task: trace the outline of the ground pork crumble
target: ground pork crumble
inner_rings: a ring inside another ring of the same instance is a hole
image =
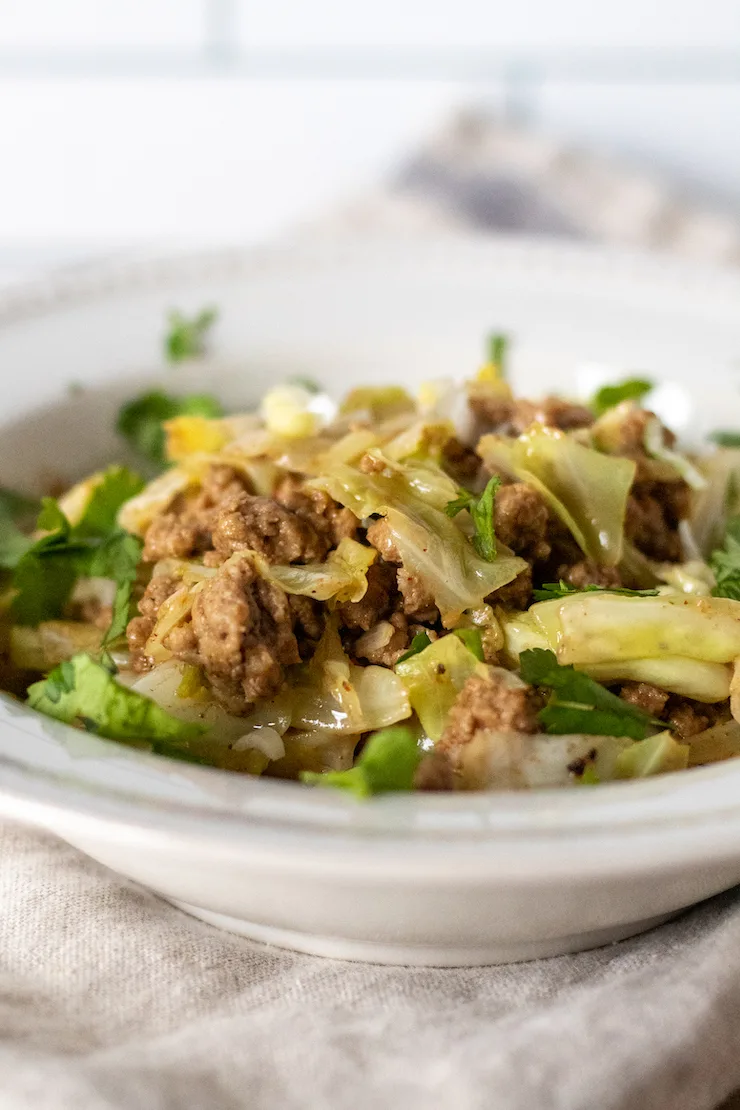
[[[387,521],[381,516],[362,521],[324,492],[309,487],[300,475],[285,474],[269,497],[255,493],[246,477],[227,466],[212,466],[198,490],[180,495],[152,521],[144,538],[143,562],[159,566],[144,590],[127,631],[133,669],[142,672],[154,666],[149,647],[160,609],[182,586],[167,560],[195,560],[212,572],[195,596],[190,614],[170,631],[161,644],[176,659],[199,667],[219,701],[233,714],[247,714],[259,700],[275,696],[286,680],[286,669],[312,657],[331,611],[351,662],[392,668],[421,631],[432,641],[445,633],[434,597],[425,582],[404,564]],[[532,602],[533,588],[561,580],[574,588],[640,586],[623,566],[603,566],[586,557],[539,491],[502,473],[494,504],[495,539],[528,564],[518,577],[484,599],[489,606],[526,610]],[[450,711],[441,740],[422,759],[414,780],[418,790],[451,790],[455,784],[455,767],[465,746],[483,732],[534,734],[542,730],[538,718],[546,696],[498,666],[468,678]],[[689,488],[679,476],[658,477],[643,443],[650,414],[638,409],[623,422],[610,451],[636,461],[636,476],[626,505],[625,536],[639,554],[657,562],[679,562],[683,557],[679,525],[689,512]],[[234,557],[254,551],[273,567],[320,563],[346,538],[371,546],[377,554],[368,571],[364,597],[327,606],[300,595],[290,595],[260,576],[251,561]],[[595,434],[593,413],[583,406],[551,397],[536,403],[473,390],[469,401],[477,434],[521,435],[535,420],[585,438]],[[686,739],[728,716],[727,703],[705,705],[669,693],[645,682],[614,685],[619,696],[672,728],[677,739]],[[452,436],[442,448],[441,465],[461,486],[479,492],[490,476],[473,446]],[[369,474],[384,465],[370,453],[359,466]],[[486,648],[486,662],[498,663],[497,651]]]

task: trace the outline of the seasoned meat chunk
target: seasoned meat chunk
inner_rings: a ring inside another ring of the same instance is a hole
[[[681,479],[669,482],[647,481],[635,481],[628,501],[625,525],[625,535],[639,550],[650,558],[660,561],[677,562],[682,559],[682,547],[678,529],[679,522],[687,516],[689,511],[690,491],[686,483]]]
[[[527,567],[518,574],[516,578],[489,595],[485,600],[488,604],[501,606],[508,609],[526,609],[532,600],[533,580],[531,567]]]
[[[181,585],[178,580],[167,575],[154,575],[150,581],[138,605],[140,615],[130,621],[127,630],[127,635],[133,671],[142,672],[151,668],[153,662],[145,654],[144,648],[153,630],[159,608],[175,591]]]
[[[381,621],[357,639],[352,652],[356,658],[363,659],[372,664],[393,667],[409,646],[411,635],[407,618],[402,612],[395,612],[386,620]]]
[[[634,705],[648,714],[655,717],[660,717],[665,707],[669,697],[668,693],[660,688],[645,682],[628,682],[621,686],[619,696],[624,700]]]
[[[687,739],[713,726],[723,719],[729,719],[729,710],[728,701],[715,704],[705,704],[677,695],[670,695],[661,717],[668,722],[676,737],[679,741]]]
[[[318,533],[310,521],[270,498],[241,493],[222,507],[213,530],[213,546],[220,557],[225,560],[237,551],[249,549],[261,554],[268,562],[276,564],[305,563],[324,560],[330,546],[329,537]]]
[[[541,697],[533,687],[517,683],[514,677],[502,671],[493,671],[489,677],[474,675],[467,680],[449,714],[445,730],[437,746],[441,751],[454,749],[471,741],[477,733],[484,731],[516,732],[532,734],[539,730],[537,714],[542,705]]]
[[[406,615],[416,620],[433,622],[438,618],[439,614],[435,601],[418,576],[404,567],[385,518],[380,518],[372,523],[367,531],[367,539],[380,553],[386,562],[396,564],[399,568],[397,572],[397,585],[403,599],[403,610]]]
[[[585,558],[569,565],[565,564],[559,566],[555,575],[556,582],[561,580],[578,589],[582,589],[590,585],[616,589],[620,588],[623,584],[620,572],[617,567],[607,567],[598,565],[591,559]]]
[[[538,492],[521,481],[499,487],[496,494],[494,506],[494,521],[496,536],[504,544],[531,563],[547,560],[552,550],[548,537],[550,515],[547,507]]]
[[[356,602],[342,602],[337,608],[340,624],[350,630],[358,630],[367,631],[395,610],[398,597],[395,568],[380,557],[367,570],[367,590],[362,599]]]
[[[422,757],[414,777],[414,789],[422,791],[451,791],[454,786],[454,772],[452,763],[448,755],[438,748],[434,748]]]
[[[470,400],[470,405],[481,426],[486,430],[514,436],[521,435],[531,424],[536,422],[565,431],[588,427],[594,422],[593,413],[585,406],[555,397],[548,397],[538,402],[526,400],[514,400],[498,397],[481,390],[473,393]]]
[[[300,662],[302,655],[295,632],[296,614],[283,590],[259,578],[247,560],[224,565],[197,596],[193,606],[192,624],[199,660],[216,694],[232,713],[246,712],[257,699],[275,696],[283,683],[285,666]]]
[[[470,486],[474,484],[482,465],[482,461],[473,448],[464,444],[453,435],[445,444],[442,450],[442,466],[458,483],[464,486]]]
[[[143,559],[147,562],[155,562],[167,558],[187,559],[211,549],[211,535],[218,515],[222,505],[245,493],[247,482],[228,466],[213,466],[206,474],[200,489],[196,492],[178,495],[166,511],[154,518],[146,533]]]
[[[274,493],[275,500],[309,524],[317,535],[325,541],[327,550],[338,545],[343,538],[354,538],[359,522],[353,513],[336,502],[324,491],[313,489],[306,489],[300,478],[288,475],[277,486]]]

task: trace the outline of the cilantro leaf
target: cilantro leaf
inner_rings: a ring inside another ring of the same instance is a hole
[[[80,725],[101,736],[121,740],[137,740],[172,741],[183,744],[202,735],[205,730],[199,725],[185,722],[172,716],[151,700],[119,684],[106,666],[81,653],[54,669],[45,680],[32,684],[28,691],[28,704],[38,711],[67,724]]]
[[[124,592],[127,582],[129,598],[135,575],[134,557],[138,565],[141,548],[139,541],[116,527],[115,521],[121,505],[142,488],[143,482],[138,476],[123,468],[113,467],[106,474],[92,494],[80,521],[73,528],[55,499],[44,498],[36,527],[47,534],[30,543],[15,564],[13,576],[14,597],[10,608],[17,624],[34,625],[60,616],[79,577],[103,577],[113,579]],[[118,605],[118,627],[124,602],[122,597]]]
[[[306,772],[301,773],[301,781],[311,784],[330,786],[349,791],[359,798],[387,792],[412,791],[415,773],[423,754],[418,745],[414,730],[407,726],[393,726],[374,733],[370,736],[355,765],[346,771],[320,773]]]
[[[533,590],[534,600],[538,602],[558,599],[578,593],[595,592],[617,594],[625,596],[650,597],[658,595],[658,589],[635,590],[624,588],[613,588],[594,585],[587,585],[583,587],[575,587],[566,583],[562,579],[557,583],[545,583],[540,587]]]
[[[107,470],[102,481],[94,489],[81,519],[74,529],[75,537],[104,537],[116,528],[118,513],[123,505],[142,490],[145,484],[141,476],[124,467],[114,466]]]
[[[125,634],[130,616],[132,595],[143,548],[143,542],[137,537],[122,531],[117,531],[108,538],[95,553],[88,570],[91,577],[102,577],[114,580],[117,588],[113,606],[112,621],[101,643],[104,649]]]
[[[549,734],[576,733],[627,737],[642,741],[656,728],[663,730],[667,727],[664,723],[650,716],[637,707],[613,694],[599,683],[570,665],[562,666],[552,651],[536,648],[522,652],[519,658],[521,674],[524,681],[532,685],[550,688],[552,692],[549,703],[538,715]]]
[[[494,509],[495,495],[501,484],[501,479],[494,475],[488,482],[482,494],[478,497],[462,489],[458,497],[447,504],[445,511],[447,516],[454,517],[465,508],[469,511],[475,528],[473,546],[479,556],[489,562],[495,561],[497,550],[494,523]]]
[[[40,502],[9,490],[0,488],[0,569],[10,570],[14,568],[33,542],[25,532],[25,528],[31,528],[40,508]]]
[[[709,559],[709,564],[717,583],[711,592],[714,597],[725,597],[740,601],[740,517],[734,517],[729,519],[726,525],[726,533],[723,547],[713,551]]]
[[[214,307],[208,307],[190,319],[178,311],[171,311],[169,318],[170,329],[166,335],[164,342],[165,354],[170,362],[175,363],[204,354],[207,334],[219,315]]]
[[[735,448],[740,447],[740,432],[736,432],[728,430],[716,430],[708,436],[709,440],[721,447],[728,448]]]
[[[618,383],[601,387],[591,399],[590,406],[597,417],[602,415],[609,409],[627,400],[641,401],[654,387],[654,383],[647,379],[641,378],[631,378]]]
[[[409,648],[396,662],[401,663],[422,652],[426,648],[430,646],[432,641],[426,632],[420,632],[414,635]]]
[[[454,635],[461,640],[464,645],[479,661],[484,662],[484,653],[481,633],[477,628],[458,628],[453,631]]]
[[[494,333],[489,336],[488,341],[489,363],[498,370],[500,378],[505,380],[507,376],[507,368],[506,366],[509,340],[506,335],[499,333]]]
[[[186,415],[197,415],[209,418],[223,417],[223,408],[216,398],[208,394],[194,394],[178,397],[156,390],[141,395],[124,405],[120,410],[117,421],[117,430],[140,454],[159,466],[166,466],[164,422],[177,416]]]

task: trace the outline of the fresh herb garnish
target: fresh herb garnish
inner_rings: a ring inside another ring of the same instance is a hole
[[[15,567],[32,542],[26,533],[32,526],[40,510],[40,502],[10,490],[0,489],[0,569],[9,570]]]
[[[658,589],[634,590],[625,588],[605,587],[591,584],[581,587],[576,587],[568,584],[561,579],[558,583],[545,583],[540,587],[533,590],[534,600],[538,602],[558,599],[580,593],[595,592],[615,594],[636,597],[652,597],[658,595]]]
[[[481,495],[477,496],[465,490],[461,490],[458,497],[447,504],[445,511],[447,516],[452,518],[466,508],[469,512],[474,523],[475,533],[472,541],[477,554],[488,562],[495,561],[497,550],[494,523],[494,505],[496,493],[502,482],[498,476],[492,476]]]
[[[650,716],[637,707],[613,694],[599,683],[570,665],[561,665],[551,650],[536,648],[523,651],[519,657],[521,676],[528,684],[548,688],[552,691],[548,705],[539,713],[539,718],[549,734],[585,734],[627,737],[637,740],[644,740],[654,728],[665,729],[666,724]]]
[[[639,378],[631,378],[618,383],[601,387],[595,394],[590,402],[590,406],[597,417],[602,415],[611,408],[627,400],[641,401],[654,387],[654,383],[647,379]]]
[[[302,376],[294,376],[288,379],[286,384],[292,386],[300,388],[311,394],[317,394],[322,392],[322,388],[316,380],[307,376]]]
[[[432,641],[426,632],[420,632],[414,635],[409,648],[397,661],[397,663],[402,663],[420,653],[431,645]]]
[[[29,686],[27,703],[33,708],[64,723],[78,725],[103,737],[120,740],[148,740],[173,741],[184,744],[202,735],[205,730],[200,725],[182,721],[172,716],[148,698],[119,684],[108,667],[85,654],[79,654],[57,666],[46,679]]]
[[[710,557],[709,564],[717,583],[712,590],[712,595],[716,597],[724,597],[740,601],[740,516],[736,516],[727,521],[723,547],[713,551]]]
[[[740,432],[725,430],[716,430],[707,437],[710,441],[721,447],[728,448],[736,448],[740,447]]]
[[[393,726],[374,733],[370,736],[355,765],[346,771],[320,773],[312,772],[301,772],[301,779],[304,783],[329,786],[349,791],[359,798],[365,798],[375,794],[412,790],[414,777],[423,754],[418,745],[415,730],[407,726]]]
[[[170,329],[165,336],[164,344],[166,356],[170,362],[175,363],[191,358],[202,356],[205,351],[205,345],[208,332],[217,319],[218,314],[215,308],[209,307],[204,309],[194,317],[188,318],[178,311],[171,311],[169,318]]]
[[[120,410],[117,422],[117,431],[143,456],[158,466],[166,466],[164,422],[177,416],[192,415],[215,419],[224,415],[222,406],[216,398],[208,394],[195,394],[177,397],[156,390],[144,394],[125,404]]]
[[[474,628],[458,628],[453,631],[454,635],[461,640],[464,645],[479,661],[483,662],[485,658],[484,654],[482,638],[480,631]]]
[[[141,542],[119,528],[116,523],[117,514],[122,505],[143,488],[143,480],[124,468],[112,467],[95,488],[80,520],[73,527],[53,498],[44,499],[36,528],[46,534],[37,539],[26,538],[26,547],[15,564],[12,582],[15,592],[11,607],[14,618],[19,624],[34,625],[60,616],[79,577],[105,577],[115,580],[122,595],[116,599],[116,636],[120,634],[125,594],[129,597],[141,552]],[[107,634],[106,643],[114,638]]]
[[[499,333],[494,333],[489,336],[488,343],[489,364],[498,371],[498,375],[501,379],[505,380],[507,376],[507,358],[509,342],[507,335]]]

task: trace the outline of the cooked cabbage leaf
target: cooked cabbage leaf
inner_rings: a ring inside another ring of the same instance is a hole
[[[486,675],[488,669],[480,662],[477,654],[470,650],[457,635],[445,635],[418,653],[398,661],[395,668],[407,691],[411,706],[417,714],[426,734],[435,742],[440,739],[445,728],[449,712],[466,682],[475,673]]]
[[[369,737],[354,767],[347,770],[321,773],[305,771],[301,773],[301,779],[304,783],[338,788],[352,793],[359,798],[365,798],[379,793],[409,791],[413,789],[414,776],[423,755],[414,730],[408,726],[394,726],[376,732]]]
[[[675,656],[715,663],[730,663],[740,655],[740,605],[732,600],[673,593],[660,594],[656,597],[626,597],[609,593],[590,592],[535,604],[524,614],[500,615],[506,634],[508,651],[513,644],[520,645],[528,638],[532,641],[523,646],[545,646],[556,652],[560,662],[578,666],[648,658]]]
[[[616,761],[615,778],[636,778],[685,769],[689,764],[690,747],[676,741],[669,731],[664,731],[639,742],[620,753]]]
[[[85,654],[79,654],[55,668],[47,678],[30,686],[28,692],[28,704],[33,708],[64,723],[83,726],[87,730],[112,739],[127,740],[143,739],[173,741],[184,744],[202,735],[204,730],[200,725],[176,719],[149,699],[119,684],[108,669]]]
[[[604,454],[584,446],[561,432],[541,425],[534,425],[516,440],[494,435],[482,436],[477,451],[488,464],[506,471],[535,488],[568,528],[585,554],[599,563],[613,567],[621,559],[627,498],[637,469],[634,461]]]
[[[379,666],[358,666],[351,664],[342,646],[335,620],[329,618],[321,640],[310,662],[293,668],[289,681],[292,727],[312,731],[316,730],[358,734],[394,724],[409,717],[412,713],[408,695],[400,677],[387,668]]]
[[[365,595],[367,588],[367,571],[377,557],[376,550],[349,538],[343,538],[336,549],[332,551],[324,563],[285,565],[269,565],[265,560],[254,558],[261,576],[277,584],[287,593],[308,596],[320,601],[334,599],[338,602],[357,602]]]
[[[644,435],[644,446],[649,455],[667,464],[694,490],[703,490],[708,481],[688,457],[665,444],[665,431],[658,417],[652,417],[647,422]]]
[[[563,734],[589,734],[607,736],[624,736],[637,740],[644,740],[655,728],[664,729],[663,723],[647,714],[634,705],[613,694],[587,675],[578,671],[572,665],[562,666],[552,650],[530,649],[521,654],[519,660],[522,679],[531,685],[549,688],[552,692],[548,705],[538,715],[548,733]]]
[[[443,489],[442,477],[456,491],[457,487],[443,474],[437,487],[428,479],[425,495],[431,498],[426,501],[421,493],[426,474],[435,478],[442,473],[435,467],[402,467],[395,464],[379,473],[367,474],[348,466],[337,466],[330,475],[315,480],[312,484],[327,491],[336,500],[350,509],[361,519],[376,514],[384,516],[388,525],[389,536],[406,568],[421,579],[432,594],[447,627],[456,623],[464,610],[478,607],[487,596],[514,579],[527,565],[525,561],[502,549],[493,563],[481,558],[464,532],[434,502]],[[434,487],[437,492],[430,495],[427,491]],[[442,505],[451,499],[448,494]]]

